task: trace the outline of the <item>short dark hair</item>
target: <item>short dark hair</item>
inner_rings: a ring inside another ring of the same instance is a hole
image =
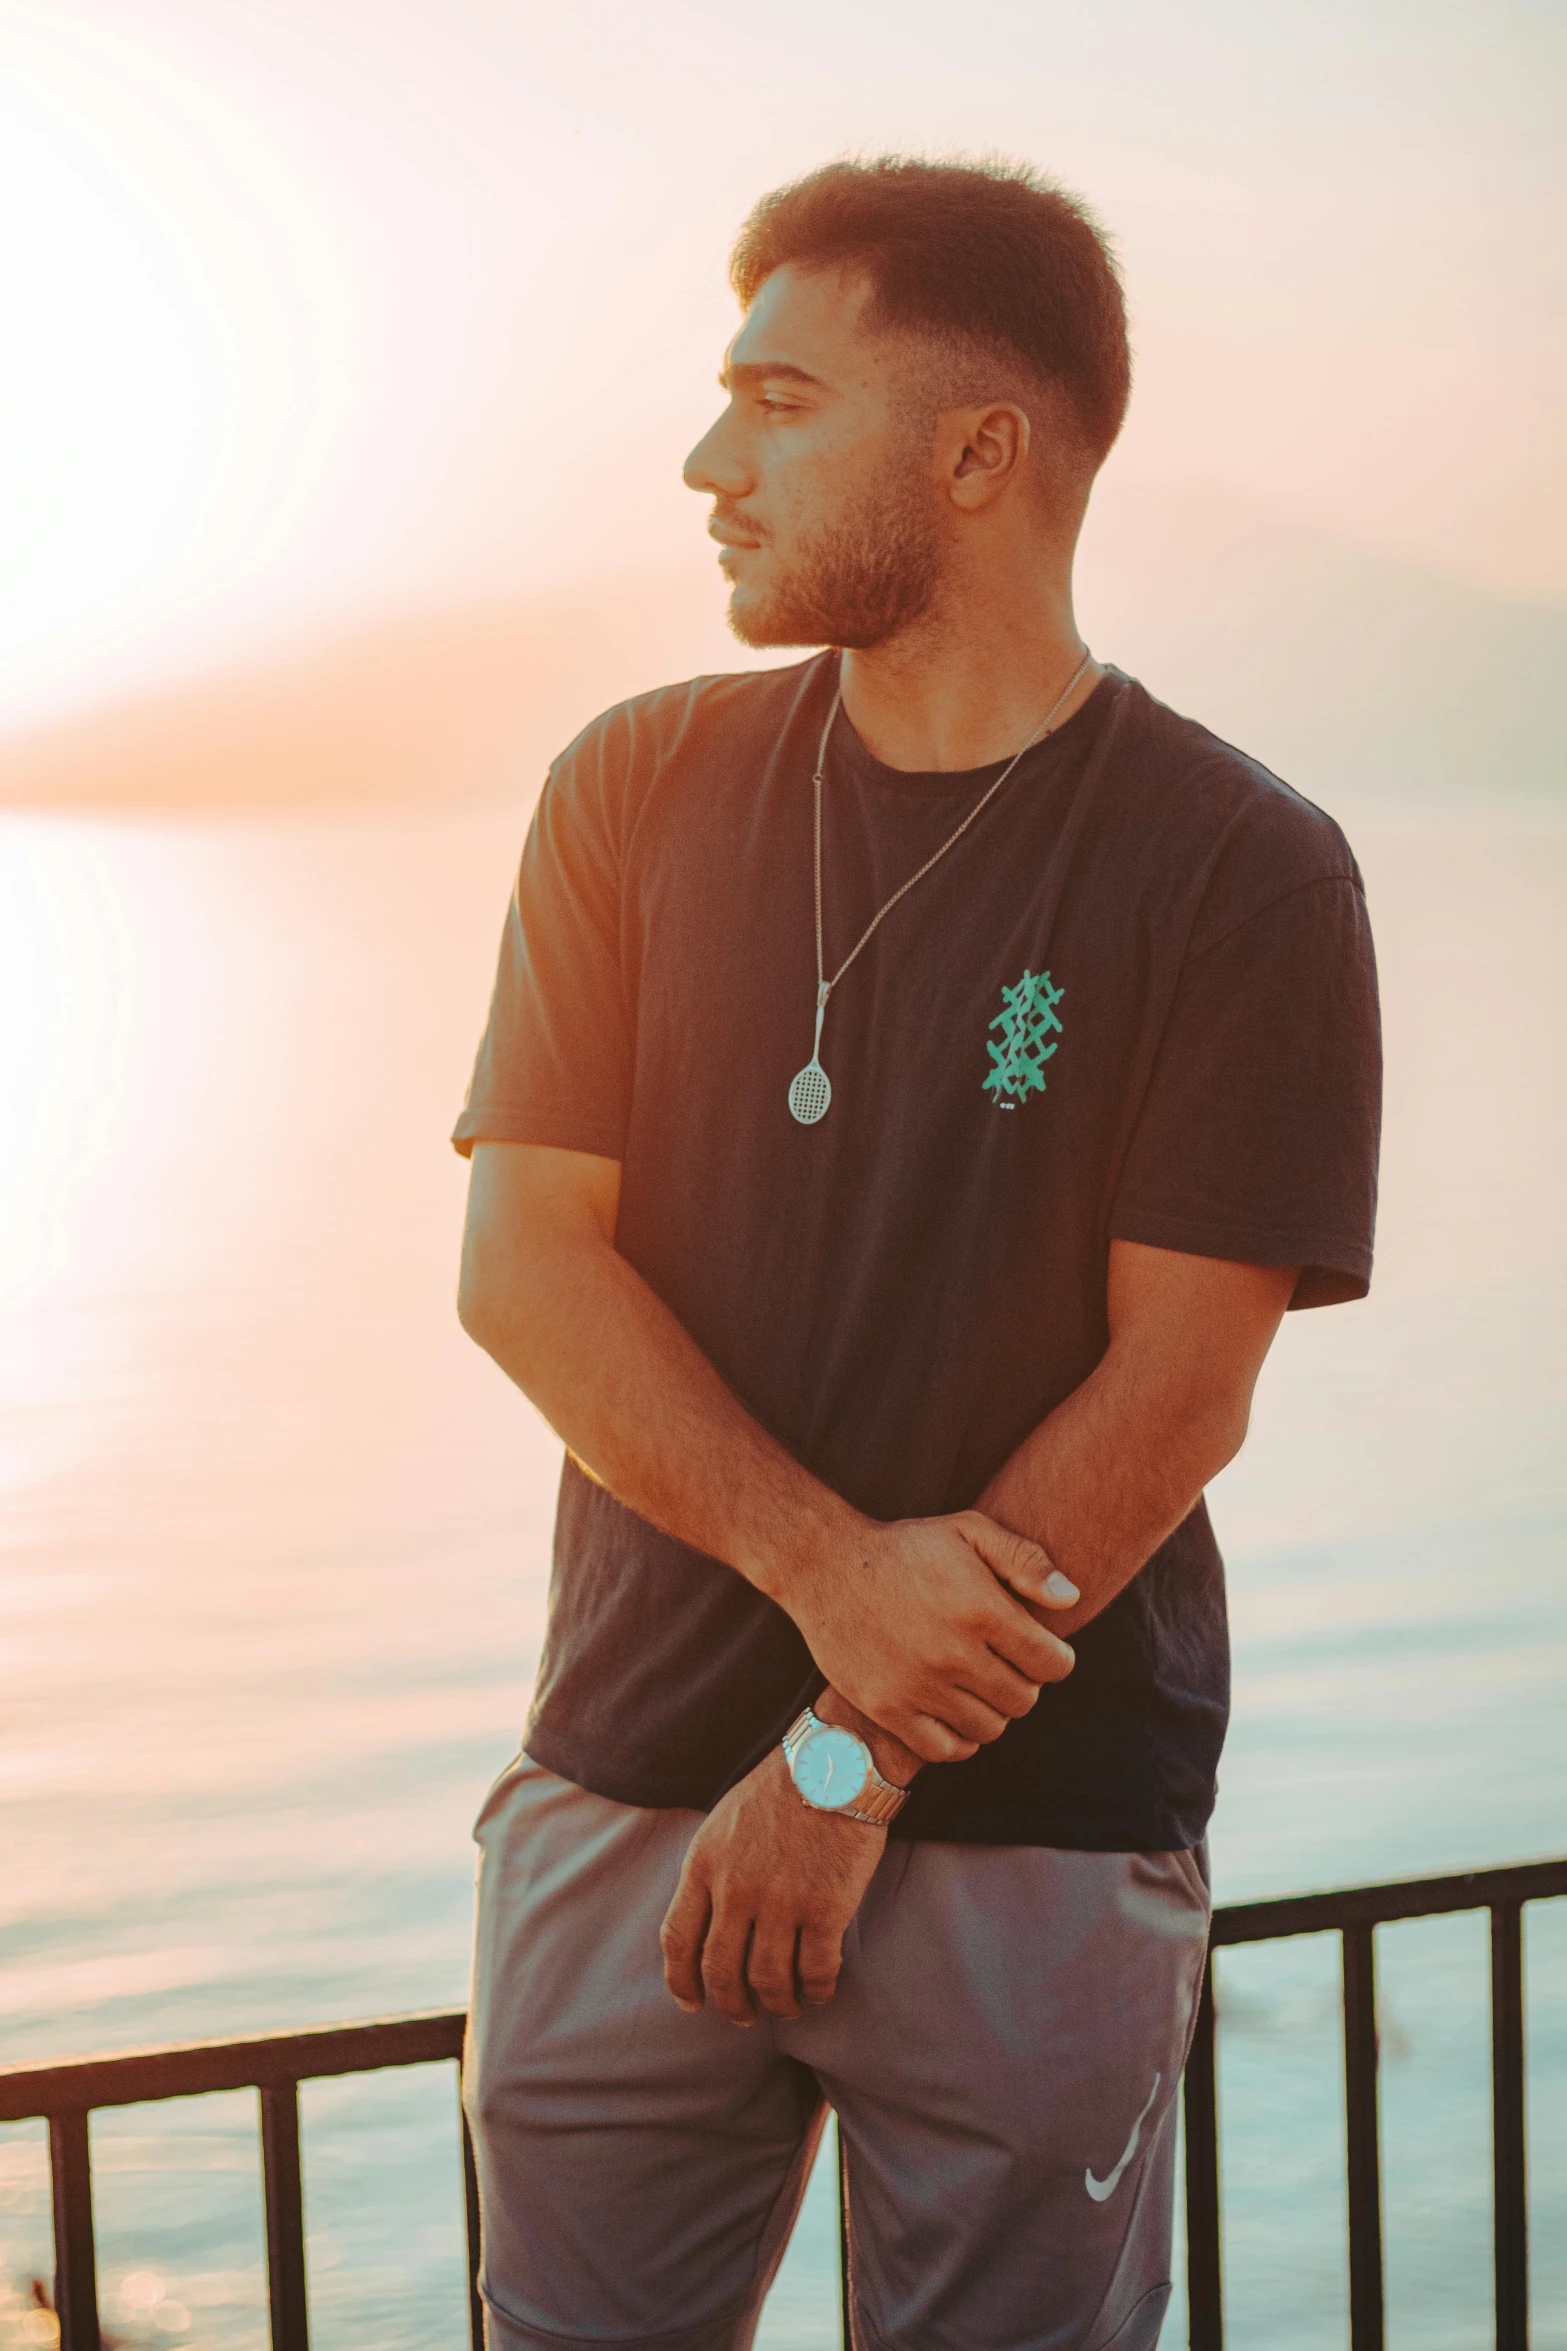
[[[1061,395],[1093,468],[1103,462],[1121,427],[1130,390],[1130,358],[1121,278],[1108,238],[1083,202],[1026,165],[1004,162],[936,162],[888,154],[871,161],[837,161],[761,198],[743,226],[730,257],[730,282],[746,308],[767,278],[783,265],[863,270],[872,289],[869,323],[886,331],[921,335],[981,357],[1008,361]]]

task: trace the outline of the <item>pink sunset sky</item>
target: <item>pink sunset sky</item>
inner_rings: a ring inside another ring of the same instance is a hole
[[[1567,21],[1553,6],[1123,0],[1073,8],[1010,0],[975,18],[918,1],[800,0],[786,12],[708,0],[581,0],[566,9],[513,0],[11,0],[0,35],[0,197],[11,225],[0,314],[9,349],[0,574],[0,731],[30,730],[417,615],[554,601],[578,608],[657,576],[695,615],[656,660],[688,668],[726,658],[711,558],[678,464],[715,405],[714,370],[735,318],[723,266],[733,228],[758,191],[837,152],[899,146],[1026,155],[1089,195],[1121,243],[1132,299],[1140,376],[1130,426],[1105,478],[1089,567],[1138,562],[1137,514],[1150,513],[1166,573],[1191,502],[1504,599],[1559,606],[1567,593],[1562,177],[1558,157]]]

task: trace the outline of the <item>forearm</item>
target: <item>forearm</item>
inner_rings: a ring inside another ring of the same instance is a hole
[[[1095,1371],[1010,1455],[980,1497],[978,1508],[1040,1544],[1082,1593],[1080,1602],[1051,1624],[1067,1637],[1109,1605],[1195,1505],[1209,1481],[1235,1456],[1244,1440],[1255,1382],[1296,1286],[1298,1268],[1213,1259],[1118,1240],[1111,1245],[1107,1290],[1109,1345]]]
[[[782,1600],[793,1557],[855,1540],[860,1515],[812,1475],[754,1421],[665,1304],[610,1243],[587,1232],[531,1253],[502,1297],[491,1296],[463,1316],[471,1332],[542,1413],[589,1474],[640,1516],[679,1540],[734,1567],[762,1591]]]
[[[986,1486],[977,1507],[1041,1544],[1083,1595],[1071,1610],[1051,1614],[1051,1626],[1067,1638],[1107,1607],[1194,1507],[1207,1484],[1237,1452],[1245,1432],[1246,1399],[1223,1393],[1197,1396],[1161,1390],[1117,1363],[1113,1354],[1025,1439]]]
[[[976,1514],[887,1525],[867,1518],[811,1474],[750,1415],[680,1323],[617,1248],[619,1163],[559,1149],[481,1141],[475,1145],[458,1305],[465,1327],[548,1418],[586,1470],[643,1519],[738,1571],[793,1618],[826,1679],[928,1760],[966,1753],[1033,1702],[1040,1684],[1071,1669],[1071,1651],[1030,1616],[1025,1602],[1050,1597],[1049,1564],[1035,1546]]]

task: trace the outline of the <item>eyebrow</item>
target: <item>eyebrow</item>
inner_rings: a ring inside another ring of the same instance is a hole
[[[788,362],[735,363],[721,370],[717,379],[721,389],[728,391],[754,389],[767,381],[791,381],[816,388],[825,388],[820,380],[799,366]]]

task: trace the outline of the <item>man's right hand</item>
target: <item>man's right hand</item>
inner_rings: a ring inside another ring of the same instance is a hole
[[[1043,1684],[1061,1681],[1073,1669],[1074,1651],[1030,1616],[1014,1591],[1036,1605],[1069,1608],[1079,1595],[1038,1546],[972,1509],[950,1517],[883,1524],[861,1520],[853,1534],[796,1565],[776,1597],[795,1621],[830,1685],[927,1763],[964,1760],[1031,1709]]]

